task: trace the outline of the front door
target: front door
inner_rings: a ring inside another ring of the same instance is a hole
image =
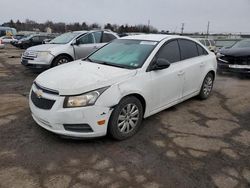
[[[85,57],[87,56],[91,53],[96,50],[95,42],[94,37],[92,33],[87,33],[89,34],[84,35],[77,39],[77,44],[74,45],[75,55],[76,59],[80,59]]]
[[[179,48],[177,40],[172,40],[174,41],[167,42],[159,51],[155,57],[155,59],[160,58],[167,60],[168,62],[172,64],[167,68],[162,70],[155,70],[150,72],[151,76],[151,90],[153,98],[153,102],[154,106],[152,108],[153,111],[170,106],[173,104],[178,102],[182,96],[182,92],[184,79],[184,72],[182,66],[182,62],[180,62],[180,55]]]

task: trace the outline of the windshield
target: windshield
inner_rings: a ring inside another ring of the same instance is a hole
[[[90,61],[97,63],[113,66],[119,67],[123,68],[134,69],[141,67],[144,63],[144,62],[157,44],[157,42],[153,41],[130,40],[127,40],[117,39],[110,43],[93,54],[87,58]]]
[[[59,36],[55,38],[48,43],[53,44],[65,44],[69,42],[75,38],[75,37],[79,35],[79,33],[75,33],[69,32],[70,33],[66,33]]]
[[[250,48],[250,40],[243,40],[236,43],[236,44],[231,47],[233,48]]]

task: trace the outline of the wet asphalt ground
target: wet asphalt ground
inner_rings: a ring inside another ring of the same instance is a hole
[[[27,69],[20,64],[20,55],[22,51],[8,46],[5,50],[0,50],[0,174],[0,188],[62,188],[109,187],[113,188],[126,187],[162,188],[173,187],[223,187],[227,188],[236,187],[250,187],[250,79],[229,75],[217,76],[213,92],[208,100],[203,101],[193,98],[144,120],[141,130],[132,138],[124,141],[118,142],[106,137],[90,140],[79,140],[63,139],[37,126],[31,117],[28,105],[28,95],[32,82],[38,74]]]

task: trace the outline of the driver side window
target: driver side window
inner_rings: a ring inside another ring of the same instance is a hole
[[[171,41],[164,45],[163,46],[158,52],[157,56],[155,57],[159,58],[164,59],[170,62],[170,63],[174,63],[179,61],[181,60],[180,56],[180,52],[179,47],[177,40],[173,40],[175,41]]]
[[[90,44],[94,43],[94,39],[92,33],[82,36],[80,39],[78,39],[79,44]]]

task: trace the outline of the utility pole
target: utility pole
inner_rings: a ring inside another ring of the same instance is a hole
[[[208,21],[207,30],[207,39],[209,35],[210,24],[210,21]]]
[[[182,35],[184,31],[185,23],[182,23],[181,31],[181,35]]]
[[[148,31],[150,34],[150,18],[148,21]]]

